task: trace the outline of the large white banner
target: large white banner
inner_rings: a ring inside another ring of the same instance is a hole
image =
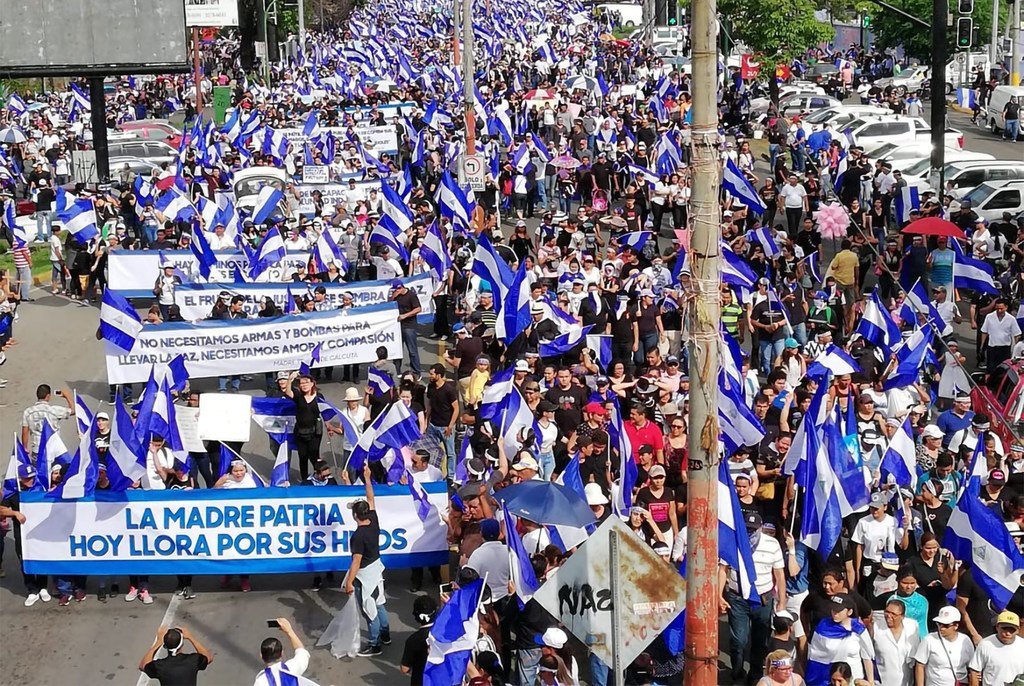
[[[313,195],[314,191],[320,191],[324,201],[325,215],[329,216],[333,214],[336,203],[340,202],[348,204],[350,199],[350,194],[355,196],[355,201],[368,199],[372,189],[380,189],[381,182],[377,180],[358,180],[354,189],[350,191],[350,187],[346,179],[346,183],[314,184],[302,184],[295,186],[299,194],[297,210],[301,215],[313,215],[315,211],[315,205]],[[295,202],[293,198],[293,205],[295,209]]]
[[[343,570],[350,566],[349,542],[357,526],[347,505],[365,496],[362,486],[295,486],[288,488],[265,488],[221,490],[97,492],[96,496],[76,501],[54,501],[42,493],[22,493],[20,509],[27,519],[22,529],[25,569],[33,574],[75,575],[282,573]],[[417,567],[445,563],[448,553],[446,529],[437,512],[446,512],[446,486],[442,482],[423,484],[434,507],[425,523],[416,515],[416,505],[407,486],[375,486],[376,509],[380,523],[380,544],[383,563],[390,568]]]
[[[245,299],[244,309],[251,318],[259,312],[261,298],[270,297],[283,311],[289,294],[296,297],[308,295],[316,287],[322,286],[326,289],[324,310],[341,308],[343,292],[353,293],[355,308],[386,303],[389,299],[392,280],[362,282],[310,284],[297,283],[205,284],[185,284],[175,289],[175,302],[179,307],[183,318],[187,321],[198,321],[208,317],[220,292],[226,291],[232,295],[242,295]],[[423,274],[403,279],[406,286],[418,295],[422,311],[418,319],[421,323],[431,321],[434,312],[432,295],[434,284],[432,274]]]
[[[110,384],[142,382],[148,379],[152,365],[165,363],[182,353],[191,378],[203,378],[264,372],[295,370],[303,363],[309,363],[313,349],[322,343],[320,361],[310,366],[319,367],[372,362],[377,359],[375,352],[379,346],[387,347],[389,359],[402,358],[400,327],[395,304],[387,304],[342,311],[338,310],[307,313],[272,318],[164,324],[144,327],[130,353],[124,353],[110,344],[106,348],[107,377]]]
[[[108,276],[110,289],[127,298],[137,298],[152,297],[156,280],[162,272],[161,258],[174,264],[188,281],[204,281],[199,271],[198,262],[191,251],[141,251],[127,250],[110,253],[108,257]],[[217,251],[218,263],[211,271],[210,283],[234,283],[236,269],[243,273],[248,273],[249,261],[241,251]],[[293,274],[298,266],[306,266],[310,255],[305,252],[294,252],[288,254],[280,264],[270,267],[259,277],[258,282],[282,282]]]
[[[384,153],[395,155],[398,151],[398,138],[395,126],[390,123],[383,125],[372,125],[365,123],[359,123],[352,127],[352,133],[357,136],[364,147],[378,155]],[[300,152],[307,139],[302,129],[297,128],[282,128],[276,130],[285,136],[293,146],[292,153]],[[345,127],[320,127],[324,134],[331,132],[340,145],[348,140],[349,129]]]

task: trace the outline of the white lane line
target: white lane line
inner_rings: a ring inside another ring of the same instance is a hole
[[[165,612],[160,625],[162,627],[173,627],[178,607],[182,601],[182,596],[176,593],[172,597]],[[148,686],[150,683],[150,678],[144,673],[140,672],[138,677],[137,686]],[[164,649],[162,648],[158,652],[158,654]]]

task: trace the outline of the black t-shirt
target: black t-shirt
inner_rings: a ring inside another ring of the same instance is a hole
[[[379,543],[380,529],[377,513],[372,509],[368,516],[370,523],[366,525],[360,525],[352,535],[350,541],[350,553],[354,555],[358,554],[362,555],[361,565],[365,566],[380,558],[380,547]]]
[[[564,435],[571,435],[572,431],[582,423],[583,419],[582,411],[588,400],[588,391],[579,386],[571,385],[568,390],[564,390],[557,386],[549,390],[546,395],[547,400],[556,405],[555,422]]]
[[[785,316],[778,303],[771,303],[767,298],[759,303],[753,308],[751,316],[760,324],[765,325],[773,324],[785,321]],[[781,326],[772,332],[768,332],[762,329],[757,330],[762,340],[767,339],[773,341],[785,339],[787,335],[785,326]]]
[[[415,309],[420,307],[420,303],[419,296],[411,290],[406,289],[406,291],[394,299],[400,314],[405,314]],[[415,326],[417,322],[415,316],[401,320],[400,322],[403,328]]]
[[[322,398],[321,394],[317,394],[312,401],[307,401],[303,393],[296,387],[294,391],[293,400],[296,410],[296,429],[301,429],[309,431],[316,429],[319,434],[320,413],[319,402]]]
[[[484,346],[484,342],[482,338],[474,336],[467,336],[456,341],[454,356],[460,359],[456,373],[458,378],[465,378],[470,376],[475,368],[478,357],[482,354]]]
[[[208,664],[208,660],[205,656],[195,653],[190,653],[171,656],[149,662],[145,667],[144,672],[148,677],[159,680],[161,686],[196,686],[199,672],[205,670]]]
[[[410,668],[410,686],[423,686],[423,675],[428,655],[428,649],[427,638],[431,627],[422,627],[413,633],[406,641],[400,665]]]
[[[458,398],[458,393],[455,385],[452,381],[446,380],[439,389],[433,382],[426,388],[426,397],[429,402],[429,423],[438,427],[447,427],[451,421],[454,411],[452,405]]]
[[[641,489],[636,499],[636,504],[650,511],[654,521],[663,534],[671,530],[670,511],[675,508],[676,497],[672,488],[664,487],[661,497],[655,497],[648,487]]]
[[[976,631],[983,637],[991,636],[995,633],[994,628],[995,618],[998,613],[991,602],[987,593],[974,581],[971,569],[961,570],[958,578],[956,593],[958,597],[967,598],[967,613]]]

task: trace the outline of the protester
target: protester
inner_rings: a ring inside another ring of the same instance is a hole
[[[277,627],[290,641],[291,647],[294,653],[290,659],[283,660],[284,647],[279,639],[275,637],[269,637],[263,640],[260,647],[260,656],[265,666],[263,670],[256,676],[253,686],[276,686],[289,676],[296,677],[302,676],[308,668],[311,654],[305,649],[301,640],[293,629],[289,620],[285,618],[278,618],[274,620],[268,620],[268,626]]]
[[[162,626],[157,632],[154,643],[140,661],[139,668],[147,677],[158,680],[161,686],[190,686],[198,683],[199,672],[204,671],[213,661],[213,654],[185,627],[177,627],[171,628]],[[181,653],[186,640],[191,643],[195,653]],[[161,647],[167,652],[167,657],[155,658]]]

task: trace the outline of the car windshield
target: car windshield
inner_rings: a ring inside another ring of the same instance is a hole
[[[237,182],[234,187],[236,198],[240,198],[252,195],[258,194],[262,187],[269,184],[278,190],[283,191],[285,186],[282,181],[273,177],[257,176],[242,180]]]
[[[827,122],[832,117],[837,116],[841,116],[841,113],[831,107],[825,109],[819,110],[803,118],[803,121],[809,123],[814,124]]]
[[[885,143],[874,150],[873,156],[877,159],[884,159],[887,155],[898,147],[898,144],[894,143]]]
[[[978,186],[965,195],[960,201],[970,201],[974,207],[978,207],[981,204],[997,190],[995,187],[987,183],[985,183]]]
[[[920,176],[927,172],[930,168],[931,161],[929,156],[906,167],[902,170],[904,174],[907,174],[916,176]]]

